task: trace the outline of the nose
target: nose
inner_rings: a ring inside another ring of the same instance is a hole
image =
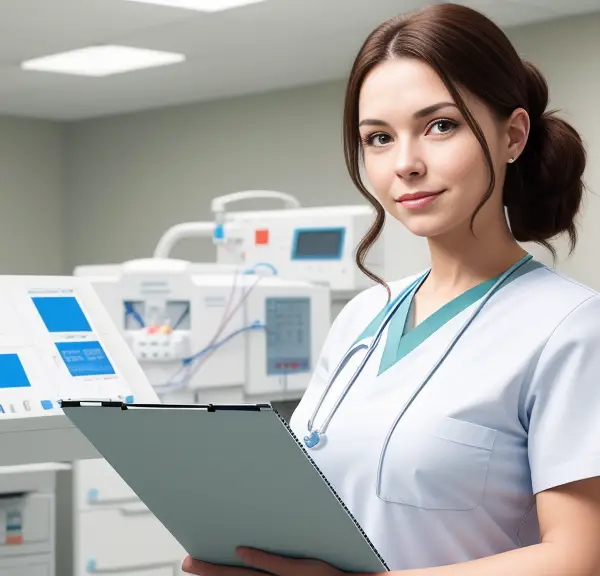
[[[426,170],[425,164],[420,156],[417,148],[413,146],[403,145],[396,159],[395,168],[395,172],[397,176],[405,180],[411,180],[422,176],[425,174]]]

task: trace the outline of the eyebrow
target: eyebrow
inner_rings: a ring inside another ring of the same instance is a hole
[[[457,108],[456,104],[452,102],[440,102],[422,109],[414,113],[413,116],[416,119],[420,119],[429,115],[436,112],[442,108],[451,107]],[[377,119],[364,119],[359,123],[359,127],[367,125],[372,126],[390,126],[387,122]]]

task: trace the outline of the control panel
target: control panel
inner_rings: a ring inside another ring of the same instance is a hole
[[[266,298],[266,330],[267,334],[266,359],[267,364],[266,371],[267,375],[286,374],[307,372],[311,370],[311,359],[310,298]]]
[[[112,399],[128,402],[140,397],[156,398],[143,373],[89,283],[83,279],[52,277],[0,276],[0,450],[4,465],[51,461],[64,461],[97,456],[96,452],[64,416],[60,407],[60,399]]]

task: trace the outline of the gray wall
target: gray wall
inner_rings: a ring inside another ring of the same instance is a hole
[[[35,120],[8,118],[0,118],[0,199],[2,208],[0,212],[0,274],[55,274],[64,271],[63,248],[64,155],[63,128],[60,124]]]
[[[79,264],[114,262],[132,258],[150,256],[162,232],[177,222],[210,218],[210,201],[214,196],[246,189],[273,189],[295,194],[307,205],[356,202],[360,196],[353,189],[345,172],[341,143],[341,118],[343,85],[338,82],[283,92],[187,106],[78,123],[67,128],[67,263],[70,269]],[[172,256],[200,259],[213,257],[210,241],[181,244]]]

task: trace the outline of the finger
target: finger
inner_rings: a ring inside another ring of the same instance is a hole
[[[264,551],[245,547],[240,547],[235,551],[243,561],[249,565],[279,576],[293,576],[300,573],[301,565],[303,561],[296,559],[281,556],[265,552]]]
[[[201,576],[256,576],[256,573],[252,570],[214,564],[191,558],[189,555],[183,560],[182,569],[185,573]]]

